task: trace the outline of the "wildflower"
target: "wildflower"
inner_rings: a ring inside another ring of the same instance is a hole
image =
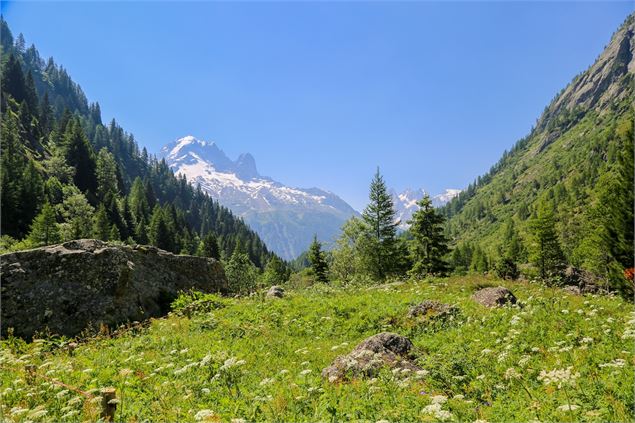
[[[464,395],[460,394],[458,394],[454,396],[453,399],[458,400],[463,400],[465,398]]]
[[[492,350],[490,349],[483,349],[481,352],[481,354],[486,355],[492,353]]]
[[[198,421],[204,421],[209,419],[214,416],[214,412],[211,410],[207,409],[203,409],[203,410],[198,411],[195,416],[195,420]]]
[[[13,416],[17,416],[16,417],[29,411],[29,409],[25,408],[15,407],[10,410],[10,414]]]
[[[305,376],[311,373],[313,371],[310,369],[306,369],[302,371],[301,370],[300,375]]]
[[[424,407],[422,411],[422,413],[427,414],[433,414],[441,410],[442,406],[440,403],[433,403],[429,405]]]
[[[513,368],[508,368],[505,373],[505,379],[509,380],[516,379],[520,379],[522,376]]]
[[[518,315],[514,315],[511,320],[510,323],[512,325],[516,325],[520,323],[522,319]]]
[[[548,372],[542,370],[538,376],[538,380],[542,381],[546,385],[552,384],[557,385],[559,389],[567,385],[574,385],[576,379],[581,375],[578,373],[572,373],[573,366],[566,369],[555,369]]]
[[[374,423],[391,423],[387,420],[381,419],[383,420],[379,420]]]
[[[533,352],[538,352],[541,350],[537,347],[534,347],[530,350]]]
[[[285,369],[281,369],[283,370],[280,370],[279,374],[282,375],[288,374],[289,372],[289,370]]]
[[[476,377],[476,379],[481,380],[483,380],[485,377],[485,375],[483,374],[479,375]]]
[[[447,397],[443,395],[434,395],[436,396],[432,396],[431,399],[432,404],[442,404],[446,402],[447,401]]]
[[[585,344],[592,343],[594,341],[593,338],[589,337],[584,337],[580,342]]]
[[[531,357],[528,355],[523,355],[518,362],[518,365],[522,367],[523,367],[530,361]]]
[[[260,386],[265,386],[270,384],[274,382],[274,379],[270,378],[265,378],[260,382]]]
[[[579,406],[574,404],[568,405],[570,404],[566,404],[558,407],[557,406],[557,410],[562,411],[571,411],[575,410],[579,408]]]
[[[309,365],[310,363],[307,361],[305,361],[300,364],[302,367],[305,367]]]
[[[565,309],[564,309],[560,311],[564,314],[569,314],[569,310]]]
[[[604,363],[599,365],[599,367],[603,368],[606,367],[611,367],[615,368],[622,367],[626,364],[626,361],[623,359],[617,358],[619,359],[615,359],[608,363]]]
[[[123,377],[125,377],[131,374],[132,372],[132,370],[127,368],[123,368],[125,369],[120,370],[119,375]]]
[[[230,422],[233,423],[246,423],[248,422],[244,419],[240,418],[232,418]]]
[[[452,418],[452,414],[449,411],[445,410],[440,410],[435,413],[435,417],[440,420],[442,421],[451,419]]]
[[[416,371],[415,376],[416,379],[421,379],[428,375],[429,373],[429,371],[428,371],[424,369]]]
[[[68,390],[64,389],[56,394],[56,398],[60,399],[62,398],[70,392]]]

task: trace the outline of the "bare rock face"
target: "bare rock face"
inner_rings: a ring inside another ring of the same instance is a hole
[[[421,303],[411,307],[409,311],[408,316],[412,318],[421,317],[428,319],[442,319],[450,316],[458,312],[458,308],[454,306],[433,300],[426,300]]]
[[[278,286],[272,286],[267,292],[266,297],[269,298],[283,298],[284,296],[284,290],[282,287]]]
[[[116,246],[95,240],[84,239],[0,256],[0,271],[2,278],[1,298],[2,302],[2,330],[4,336],[8,328],[14,328],[14,335],[29,338],[36,332],[47,328],[53,333],[74,337],[90,324],[95,327],[102,325],[112,326],[126,322],[160,316],[167,313],[171,302],[180,290],[196,289],[206,292],[228,292],[228,285],[222,265],[214,259],[189,256],[180,256],[147,246]]]
[[[322,376],[332,383],[358,377],[371,377],[377,374],[382,367],[389,367],[407,371],[417,371],[422,369],[412,362],[410,352],[413,346],[411,341],[407,338],[394,333],[385,332],[369,337],[358,345],[350,354],[337,357],[330,366],[323,369]]]
[[[477,302],[487,307],[497,307],[505,305],[509,303],[516,304],[517,300],[511,291],[504,287],[500,286],[498,287],[493,287],[480,289],[480,290],[473,294],[472,298]]]

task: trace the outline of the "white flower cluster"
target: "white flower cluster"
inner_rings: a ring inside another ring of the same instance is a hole
[[[224,361],[224,364],[220,367],[219,371],[226,371],[232,368],[241,366],[245,364],[245,360],[239,360],[235,357],[231,357]]]
[[[566,369],[555,369],[548,372],[544,371],[545,370],[541,371],[537,379],[541,381],[546,385],[552,384],[557,385],[559,389],[567,385],[573,386],[575,384],[575,380],[581,375],[578,373],[572,373],[573,367],[570,366]]]
[[[617,358],[619,359],[615,359],[608,363],[604,363],[599,365],[599,367],[603,368],[607,367],[611,367],[615,368],[624,367],[626,363],[627,362],[623,359]]]
[[[431,404],[427,406],[422,409],[422,413],[427,414],[434,415],[435,418],[441,421],[449,420],[454,416],[447,410],[443,410],[443,404],[447,401],[447,397],[442,395],[436,395],[431,397]]]

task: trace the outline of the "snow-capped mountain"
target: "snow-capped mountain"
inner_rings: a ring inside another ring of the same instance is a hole
[[[410,190],[412,189],[407,189],[400,193],[398,193],[392,189],[391,193],[397,218],[400,222],[399,228],[403,229],[407,229],[408,227],[407,221],[411,219],[413,213],[419,208],[417,203],[426,193],[425,189]],[[440,207],[444,205],[459,194],[462,191],[458,189],[446,189],[443,193],[430,196],[434,207]]]
[[[357,213],[353,208],[335,194],[318,188],[303,189],[288,187],[268,177],[259,175],[254,158],[249,154],[242,154],[234,162],[213,142],[199,140],[192,136],[186,136],[167,145],[161,150],[161,154],[175,174],[184,174],[191,183],[200,185],[202,189],[245,220],[260,236],[266,243],[269,248],[285,259],[293,259],[307,249],[314,234],[327,243],[335,239],[342,224],[349,218]]]

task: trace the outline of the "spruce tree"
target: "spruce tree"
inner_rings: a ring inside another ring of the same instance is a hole
[[[285,283],[289,277],[289,271],[286,265],[281,259],[274,255],[267,263],[263,274],[262,279],[265,285],[269,286],[273,285],[277,285]]]
[[[553,210],[553,206],[548,202],[544,201],[539,204],[537,213],[531,224],[534,237],[534,244],[533,261],[539,271],[539,274],[542,279],[557,278],[562,275],[566,262],[555,227],[555,218]]]
[[[36,246],[41,246],[53,244],[61,241],[61,237],[56,219],[55,209],[48,203],[45,203],[40,213],[36,217],[33,222],[29,236],[29,240]]]
[[[209,257],[218,260],[220,259],[220,250],[217,238],[211,231],[201,240],[201,255],[205,257]]]
[[[410,231],[413,237],[411,244],[411,248],[414,264],[410,272],[412,275],[445,274],[447,271],[447,264],[445,261],[445,256],[448,252],[447,241],[443,231],[444,217],[435,210],[427,193],[418,203],[419,209],[413,213],[412,219],[409,221],[410,225]]]
[[[97,186],[95,157],[93,149],[85,135],[78,120],[74,119],[67,126],[64,138],[64,152],[67,163],[75,168],[74,183],[83,193],[87,191],[92,194],[96,194]]]
[[[318,281],[324,283],[328,283],[328,265],[325,259],[324,254],[322,250],[321,243],[317,240],[317,236],[315,234],[313,240],[309,248],[308,255],[308,259],[310,263],[312,269],[315,276]]]
[[[392,200],[387,190],[384,180],[380,173],[378,167],[370,186],[369,203],[362,213],[362,217],[364,222],[368,228],[370,237],[375,245],[369,248],[366,253],[369,255],[368,263],[370,267],[370,272],[373,277],[378,280],[382,280],[394,272],[396,268],[397,243],[396,242],[396,229],[399,223],[395,218],[395,213]]]
[[[111,230],[111,224],[108,218],[107,212],[105,207],[103,203],[101,203],[96,214],[94,215],[93,222],[93,236],[97,239],[104,241],[108,241]]]
[[[103,201],[107,195],[118,195],[119,191],[117,173],[117,165],[113,156],[106,148],[102,148],[97,155],[96,166],[97,190],[97,197]]]

